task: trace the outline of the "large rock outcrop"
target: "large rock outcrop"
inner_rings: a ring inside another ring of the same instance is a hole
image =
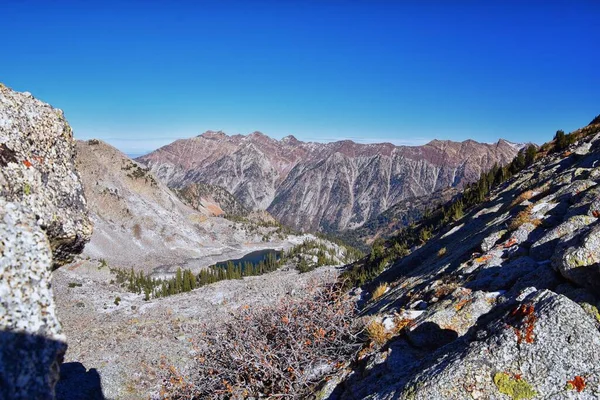
[[[59,322],[55,314],[55,307],[51,289],[51,270],[71,260],[75,254],[80,252],[91,235],[92,227],[86,213],[86,204],[79,178],[74,167],[75,148],[71,130],[61,111],[33,98],[30,93],[17,93],[0,84],[0,398],[13,399],[53,399],[54,385],[58,379],[59,363],[66,349]]]
[[[425,239],[410,249],[405,257],[390,256],[389,265],[378,277],[363,287],[363,315],[384,326],[390,339],[336,378],[331,379],[321,398],[352,400],[357,399],[595,399],[600,398],[600,257],[600,213],[598,209],[600,194],[600,124],[583,128],[573,133],[574,142],[566,149],[554,149],[552,143],[544,146],[534,162],[497,187],[480,203],[465,210],[464,215],[440,227],[430,239]],[[390,288],[381,297],[373,299],[371,295],[380,284]],[[386,245],[393,249],[395,242],[389,241]]]
[[[494,144],[485,144],[472,141],[456,142],[435,140],[423,146],[395,146],[390,143],[370,144],[359,144],[348,140],[330,143],[303,142],[289,136],[279,141],[257,132],[244,136],[209,131],[197,137],[177,141],[138,159],[147,165],[158,178],[172,187],[181,188],[191,183],[204,183],[221,186],[234,195],[246,208],[267,210],[284,224],[300,229],[334,231],[356,228],[402,200],[431,193],[449,187],[460,187],[479,178],[480,174],[496,164],[503,164],[511,160],[522,146],[501,140]]]

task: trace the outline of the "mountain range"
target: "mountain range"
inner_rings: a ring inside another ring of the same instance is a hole
[[[299,230],[333,232],[356,228],[403,200],[425,195],[450,187],[460,187],[479,178],[480,174],[496,164],[507,164],[523,146],[503,140],[493,144],[480,143],[470,140],[459,142],[434,140],[422,146],[396,146],[390,143],[361,144],[346,140],[329,143],[302,142],[290,135],[278,141],[257,131],[249,135],[228,135],[222,132],[208,131],[196,137],[178,140],[137,159],[148,167],[155,176],[172,188],[181,189],[193,183],[203,183],[222,187],[231,193],[244,207],[254,210],[266,210],[282,223]]]

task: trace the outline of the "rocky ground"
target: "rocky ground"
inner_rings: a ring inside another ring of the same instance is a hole
[[[300,293],[306,285],[331,279],[338,273],[335,267],[327,267],[303,274],[285,267],[273,273],[236,280],[223,281],[179,295],[145,301],[143,295],[129,293],[114,283],[115,276],[98,262],[91,260],[80,260],[53,273],[53,288],[56,299],[58,316],[61,321],[69,347],[65,357],[66,371],[76,371],[63,377],[57,388],[57,399],[62,400],[93,399],[100,387],[104,396],[109,399],[144,399],[157,388],[161,359],[169,365],[181,367],[190,361],[188,356],[193,349],[190,339],[202,331],[226,320],[233,311],[244,306],[253,307],[275,302],[285,294]],[[116,297],[120,298],[119,305],[115,304]]]
[[[600,393],[600,208],[600,125],[587,126],[581,133],[592,133],[566,150],[548,154],[495,190],[488,200],[445,229],[407,257],[398,260],[380,275],[367,289],[363,313],[385,329],[382,342],[373,353],[333,381],[339,383],[329,399],[524,399],[533,398],[556,399],[598,399]],[[372,300],[372,293],[380,284],[382,296]]]

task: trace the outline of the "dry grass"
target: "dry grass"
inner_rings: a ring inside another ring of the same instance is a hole
[[[508,228],[510,231],[514,231],[524,224],[527,223],[531,223],[536,226],[540,226],[542,220],[533,218],[531,213],[533,206],[532,204],[525,209],[519,212],[510,222]]]
[[[372,300],[376,300],[382,296],[386,293],[389,287],[387,283],[383,282],[385,283],[381,283],[374,291],[372,295]]]
[[[386,343],[390,339],[392,335],[390,332],[387,332],[383,323],[376,320],[373,320],[367,325],[366,330],[367,335],[370,340],[378,345],[382,345]]]
[[[396,334],[400,333],[404,328],[409,327],[413,324],[413,320],[405,318],[401,318],[397,317],[394,322],[395,322],[393,333]]]
[[[437,253],[438,258],[441,258],[446,255],[447,251],[446,247],[444,247],[440,249]]]
[[[513,207],[516,205],[520,204],[526,200],[528,200],[532,198],[536,193],[532,190],[528,190],[523,192],[511,203],[511,207]]]

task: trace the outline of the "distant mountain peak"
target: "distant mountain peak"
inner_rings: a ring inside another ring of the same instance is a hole
[[[297,144],[301,143],[296,137],[292,135],[288,135],[281,139],[281,142],[287,144]]]
[[[229,136],[227,134],[220,130],[218,131],[208,130],[206,131],[197,137],[201,137],[209,139],[221,139],[226,138]]]

